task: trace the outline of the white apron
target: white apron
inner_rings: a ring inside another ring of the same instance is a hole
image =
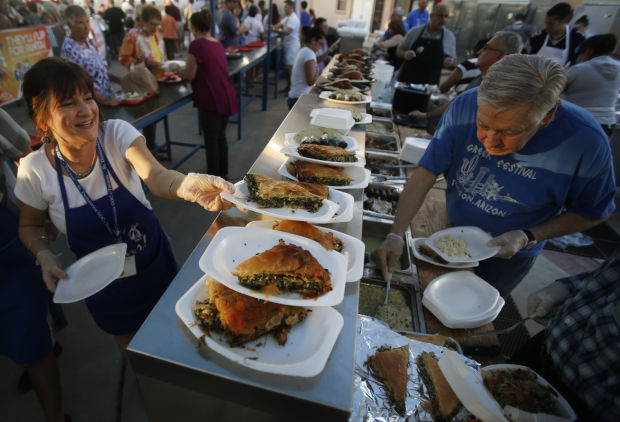
[[[566,40],[564,49],[557,48],[553,47],[547,45],[549,41],[549,34],[547,34],[542,47],[538,52],[537,55],[544,56],[552,59],[556,61],[562,65],[562,66],[566,67],[570,50],[570,27],[566,24],[566,33],[565,38]]]

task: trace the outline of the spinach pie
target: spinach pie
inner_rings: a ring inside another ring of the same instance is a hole
[[[345,150],[342,148],[324,145],[308,144],[302,144],[296,149],[301,156],[325,161],[338,162],[358,162],[355,152]]]
[[[323,200],[327,198],[329,193],[329,188],[324,185],[304,182],[278,181],[260,174],[247,174],[244,179],[249,192],[248,200],[256,202],[260,208],[299,208],[314,212],[318,211],[323,204]]]
[[[344,173],[342,167],[333,167],[305,161],[301,160],[299,160],[287,164],[287,170],[300,181],[305,182],[315,183],[332,186],[345,186],[350,185],[353,180]]]

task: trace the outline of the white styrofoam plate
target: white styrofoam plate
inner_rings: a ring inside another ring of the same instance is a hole
[[[346,271],[347,265],[346,258],[341,254],[335,251],[328,251],[316,242],[304,237],[288,233],[254,227],[225,227],[218,231],[199,260],[199,267],[217,281],[240,293],[260,299],[286,305],[301,306],[336,306],[343,300],[346,281]],[[329,271],[332,285],[332,290],[314,299],[304,298],[296,293],[286,292],[274,294],[267,294],[261,291],[251,289],[241,285],[237,277],[233,275],[236,266],[242,262],[277,245],[280,239],[284,240],[288,244],[294,244],[309,252],[320,264],[324,268]]]
[[[343,135],[344,140],[347,144],[345,150],[352,151],[359,151],[359,145],[356,139],[349,136]],[[285,136],[285,140],[284,145],[287,147],[291,147],[296,148],[301,144],[294,139],[297,133],[286,133]]]
[[[65,269],[68,279],[60,280],[56,288],[53,298],[54,303],[72,303],[90,297],[104,288],[116,279],[121,275],[124,267],[127,243],[119,243],[107,246],[92,252],[86,255]]]
[[[352,221],[353,215],[354,203],[354,199],[352,195],[348,193],[333,188],[329,188],[329,196],[330,200],[337,204],[339,208],[329,221],[326,223],[340,223]]]
[[[248,201],[249,192],[243,179],[235,184],[235,192],[232,194],[225,192],[221,192],[220,196],[228,201],[252,211],[279,218],[304,221],[315,223],[330,223],[334,222],[335,214],[340,212],[341,204],[337,203],[333,200],[323,200],[323,205],[315,213],[304,209],[290,208],[260,208],[255,201]],[[330,197],[332,197],[334,192],[339,192],[330,190]]]
[[[414,256],[418,259],[425,262],[441,267],[457,269],[462,269],[475,267],[479,266],[479,262],[461,263],[450,263],[445,264],[437,262],[427,256],[422,254],[418,251],[418,247],[425,245],[425,238],[414,238],[411,242],[411,246]]]
[[[351,184],[343,186],[327,185],[334,189],[340,190],[355,189],[362,189],[367,187],[370,179],[371,170],[357,166],[343,167],[343,172],[349,177],[353,179]],[[292,162],[297,161],[293,158],[289,158],[278,168],[278,173],[287,178],[298,181],[297,177],[293,176],[287,169],[287,165]]]
[[[496,304],[489,312],[482,315],[476,319],[467,319],[457,320],[447,319],[445,315],[441,312],[437,306],[430,302],[427,298],[423,297],[422,304],[445,326],[454,329],[468,329],[480,327],[495,320],[501,311],[501,310],[505,303],[503,298],[499,298]]]
[[[434,279],[426,288],[423,295],[426,300],[434,305],[443,315],[446,319],[455,321],[466,320],[478,320],[495,307],[499,297],[499,292],[495,288],[473,273],[469,271],[458,271],[447,273]]]
[[[319,94],[319,98],[332,102],[340,104],[352,105],[355,104],[365,104],[370,103],[372,99],[371,96],[365,95],[362,94],[363,101],[345,101],[333,99],[329,99],[329,95],[335,91],[323,91]]]
[[[575,421],[578,417],[567,401],[550,383],[533,370],[525,366],[510,364],[494,364],[481,368],[481,371],[493,371],[512,370],[519,369],[531,371],[536,375],[538,383],[543,386],[551,388],[555,394],[555,398],[558,409],[563,417],[570,421]]]
[[[368,124],[372,123],[372,115],[367,113],[360,113],[362,117],[363,118],[359,121],[354,123],[357,125],[362,124]]]
[[[307,157],[302,156],[297,150],[297,147],[289,147],[281,148],[280,152],[289,157],[303,160],[320,164],[329,165],[336,165],[340,167],[357,166],[365,166],[365,158],[361,153],[356,153],[357,161],[353,162],[339,162],[323,160]]]
[[[197,339],[203,338],[206,345],[209,349],[238,364],[257,371],[285,375],[303,377],[312,377],[317,375],[322,371],[343,326],[343,319],[339,312],[330,307],[322,307],[312,308],[305,320],[293,326],[287,337],[287,342],[281,347],[271,335],[263,336],[245,344],[245,347],[231,347],[224,335],[215,332],[205,335],[198,325],[193,313],[193,309],[196,301],[204,301],[206,297],[205,281],[209,278],[206,274],[192,286],[176,303],[175,310],[178,316]]]
[[[426,239],[426,244],[430,247],[448,262],[456,262],[460,263],[481,261],[493,256],[500,250],[499,246],[489,248],[486,244],[492,237],[481,229],[473,226],[460,226],[445,229],[435,233]],[[448,235],[458,239],[463,239],[469,248],[470,257],[454,257],[444,253],[434,246],[435,240]]]
[[[346,135],[355,124],[351,111],[340,108],[319,108],[311,110],[310,117],[311,117],[310,124],[314,126],[331,128],[337,130]]]
[[[316,227],[320,231],[333,233],[335,238],[336,237],[343,241],[344,246],[341,253],[344,255],[347,260],[347,267],[346,282],[354,282],[359,280],[363,274],[365,244],[360,240],[351,236],[335,230],[322,227]],[[247,223],[246,227],[256,227],[268,229],[272,229],[274,221],[270,220],[258,220]]]

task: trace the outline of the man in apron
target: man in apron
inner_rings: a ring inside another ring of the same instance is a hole
[[[397,80],[404,83],[429,84],[439,84],[442,66],[449,66],[455,63],[456,51],[456,42],[454,34],[444,27],[449,14],[448,7],[441,3],[435,5],[430,15],[430,24],[411,28],[397,49],[397,56],[405,60],[398,73]]]
[[[547,11],[545,18],[545,29],[533,36],[530,41],[531,53],[551,58],[565,67],[575,64],[577,60],[577,50],[579,45],[586,39],[580,32],[573,28],[571,29],[568,24],[572,17],[573,13],[571,6],[566,3],[558,3]]]

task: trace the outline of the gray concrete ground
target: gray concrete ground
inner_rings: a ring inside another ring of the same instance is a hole
[[[66,410],[75,422],[142,422],[148,419],[134,374],[128,364],[124,372],[122,355],[111,337],[96,327],[83,302],[63,306],[69,325],[63,329],[54,333],[56,339],[63,345],[64,351],[59,360],[61,369],[63,401]],[[253,102],[244,112],[243,135],[241,141],[236,140],[237,126],[229,125],[227,132],[229,143],[230,178],[234,180],[241,179],[275,131],[288,111],[284,96],[274,100],[270,97],[268,111],[260,112],[260,101]],[[170,238],[179,266],[183,263],[215,217],[215,213],[206,212],[195,204],[164,200],[150,196],[151,203],[159,219]],[[43,415],[34,392],[19,393],[16,385],[23,370],[4,357],[0,357],[0,422],[34,422],[43,421]],[[589,269],[597,265],[595,260],[554,253],[545,253],[537,261],[533,270],[512,295],[523,314],[527,294],[560,277]],[[196,111],[189,104],[173,113],[170,120],[172,137],[180,140],[202,143],[202,139],[198,134]],[[181,172],[206,172],[206,163],[204,152],[200,151],[180,167]],[[66,266],[74,260],[67,248],[64,239],[59,239],[54,245],[56,250],[62,253],[62,259]],[[542,328],[533,322],[529,329],[532,334]],[[618,231],[620,219],[617,212],[614,218],[614,226]],[[180,147],[175,147],[172,152],[178,157],[184,150]],[[163,138],[163,127],[160,123],[158,137],[159,143]]]

